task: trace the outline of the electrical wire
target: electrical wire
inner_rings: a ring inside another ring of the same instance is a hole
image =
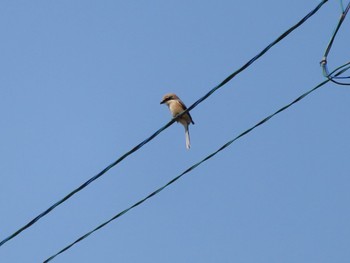
[[[20,228],[12,234],[0,242],[0,247],[18,235],[23,231],[35,224],[37,222],[75,194],[77,193],[99,178],[108,171],[122,161],[127,157],[139,149],[152,140],[176,121],[176,118],[181,116],[194,108],[199,104],[205,100],[210,96],[216,91],[223,86],[265,54],[266,52],[300,26],[316,13],[328,0],[322,0],[318,5],[305,16],[266,47],[259,53],[240,68],[225,79],[218,85],[210,90],[209,92],[199,99],[194,103],[186,110],[174,118],[161,128],[154,133],[149,137],[124,154],[123,155],[100,172],[88,180],[61,199]]]
[[[166,184],[151,193],[142,199],[126,209],[122,211],[103,223],[98,226],[92,230],[83,235],[65,247],[55,254],[51,256],[43,262],[45,263],[49,262],[57,256],[63,253],[95,232],[99,230],[128,212],[134,208],[140,205],[152,197],[156,195],[169,186],[174,183],[186,174],[190,172],[203,163],[210,159],[223,150],[239,139],[248,134],[252,131],[258,127],[262,125],[271,119],[275,116],[284,111],[296,103],[300,101],[330,81],[331,80],[327,79],[316,86],[310,90],[306,92],[291,102],[260,121],[253,126],[241,133],[233,139],[227,142],[214,152],[210,154],[200,161],[190,167],[174,178]]]
[[[344,72],[343,69],[347,70],[348,69],[344,69],[348,66],[349,63],[347,63],[333,71],[333,73],[329,73],[328,66],[327,67],[328,59],[328,55],[331,49],[334,42],[336,36],[350,8],[350,1],[348,4],[346,8],[344,10],[343,1],[340,1],[341,5],[342,12],[337,25],[327,46],[324,54],[322,59],[320,63],[322,68],[323,74],[324,76],[334,83],[340,85],[350,85],[350,83],[348,82],[341,82],[341,80],[350,79],[350,76],[345,76],[347,77],[340,76],[339,72]]]

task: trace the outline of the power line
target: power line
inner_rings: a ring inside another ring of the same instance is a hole
[[[176,121],[176,118],[174,118],[146,139],[127,152],[100,172],[88,180],[61,199],[48,208],[15,232],[0,242],[0,247],[21,233],[21,232],[30,227],[57,207],[74,195],[83,189],[96,180],[127,157],[139,149],[152,140]],[[322,0],[318,5],[298,22],[286,31],[275,40],[266,47],[259,53],[240,68],[225,79],[218,85],[212,89],[206,94],[191,105],[188,109],[177,116],[181,116],[194,108],[199,104],[205,100],[220,88],[226,84],[236,76],[247,68],[266,53],[270,49],[279,42],[304,23],[320,9],[328,0]]]
[[[250,128],[246,130],[233,139],[224,144],[220,148],[203,159],[190,167],[167,183],[136,203],[124,210],[114,216],[110,219],[101,224],[97,227],[83,235],[58,252],[47,259],[43,262],[45,263],[49,262],[57,256],[63,253],[92,234],[128,212],[132,209],[140,205],[152,197],[156,195],[169,186],[174,183],[186,174],[190,172],[197,167],[203,163],[210,159],[223,150],[239,139],[246,135],[252,131],[256,128],[262,125],[278,114],[284,111],[296,103],[300,101],[330,81],[331,80],[327,79],[316,86],[310,90],[306,92],[294,100],[290,103],[284,106],[272,114],[263,119]]]
[[[350,9],[350,1],[348,4],[346,8],[344,10],[343,1],[340,1],[342,10],[342,12],[337,25],[326,48],[322,61],[320,63],[322,67],[323,73],[324,76],[334,83],[340,85],[350,85],[350,83],[348,82],[344,82],[345,79],[350,79],[350,76],[342,77],[343,76],[339,76],[348,69],[348,66],[350,62],[343,65],[337,68],[332,72],[334,73],[329,73],[327,62],[328,55],[331,49],[336,36],[347,14]],[[341,74],[336,74],[339,73]]]

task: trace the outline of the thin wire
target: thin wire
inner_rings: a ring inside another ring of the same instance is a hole
[[[128,212],[132,209],[140,205],[147,200],[159,193],[166,188],[194,169],[214,156],[226,148],[239,139],[246,135],[252,131],[256,128],[262,125],[278,114],[284,111],[296,103],[300,101],[330,81],[331,80],[327,79],[316,86],[310,90],[306,92],[294,100],[290,103],[281,108],[272,114],[263,119],[250,128],[246,130],[233,139],[224,144],[220,148],[203,159],[190,167],[163,186],[159,188],[147,196],[126,209],[119,213],[114,216],[110,219],[101,224],[97,227],[85,234],[80,237],[61,250],[44,261],[46,263],[50,261],[62,253],[63,253],[92,234],[105,226]]]
[[[319,10],[328,0],[324,0],[296,24],[286,31],[264,49],[257,55],[250,60],[248,62],[235,72],[233,73],[229,76],[217,86],[215,87],[200,99],[198,100],[185,111],[178,116],[180,116],[191,110],[208,97],[218,89],[220,88],[228,82],[233,78],[244,70],[252,64],[258,59],[262,56],[271,48],[279,42],[297,28],[305,22]]]
[[[30,227],[53,210],[71,197],[75,194],[80,191],[86,187],[91,183],[96,180],[127,157],[139,149],[152,140],[176,121],[176,119],[194,108],[210,96],[216,91],[227,83],[233,78],[247,68],[267,52],[271,48],[283,39],[293,31],[300,26],[316,13],[328,0],[322,0],[316,7],[298,22],[293,26],[286,31],[254,57],[245,64],[240,68],[225,79],[218,85],[212,89],[206,94],[201,98],[194,103],[186,110],[174,118],[164,126],[154,133],[148,138],[143,141],[127,152],[114,162],[109,165],[104,169],[100,172],[91,178],[60,200],[55,203],[37,216],[25,225],[9,236],[0,242],[0,247],[26,229]]]
[[[344,9],[343,5],[343,1],[340,1],[342,10],[342,12],[337,25],[327,46],[321,62],[320,63],[322,67],[323,75],[331,81],[336,84],[341,85],[350,85],[350,83],[348,83],[337,81],[340,80],[349,79],[350,77],[350,76],[342,77],[337,74],[337,76],[330,74],[328,69],[327,62],[328,55],[331,49],[334,42],[336,36],[350,8],[350,1],[348,4],[346,8]],[[335,69],[333,74],[338,73]],[[347,66],[346,65],[346,64],[342,66],[343,67]],[[341,68],[338,68],[339,71]]]

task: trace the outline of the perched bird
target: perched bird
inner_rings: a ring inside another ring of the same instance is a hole
[[[161,104],[165,104],[168,106],[171,113],[173,117],[175,117],[187,109],[185,105],[176,94],[170,93],[165,95],[160,103]],[[189,112],[187,112],[180,117],[176,119],[176,121],[181,123],[184,127],[185,128],[186,148],[189,149],[190,145],[189,124],[194,124],[194,123],[191,116]]]

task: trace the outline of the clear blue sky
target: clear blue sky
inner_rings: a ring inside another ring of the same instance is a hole
[[[1,174],[0,195],[0,240],[6,237],[151,134],[170,120],[168,109],[158,103],[166,92],[176,92],[188,106],[255,55],[263,48],[317,5],[319,1],[292,0],[284,1],[67,1],[17,1],[3,0],[0,5],[0,107],[1,115],[0,143]],[[329,84],[254,131],[156,196],[57,257],[53,262],[164,262],[311,263],[348,262],[350,255],[350,160],[349,88]],[[319,63],[340,14],[339,1],[328,1],[315,16],[270,51],[261,59],[191,112],[195,125],[190,127],[192,148],[186,152],[183,127],[175,123],[151,142],[27,230],[0,248],[0,263],[41,262],[80,236],[156,189],[246,129],[324,80]],[[349,61],[349,22],[347,18],[337,38],[329,58],[330,68]]]

